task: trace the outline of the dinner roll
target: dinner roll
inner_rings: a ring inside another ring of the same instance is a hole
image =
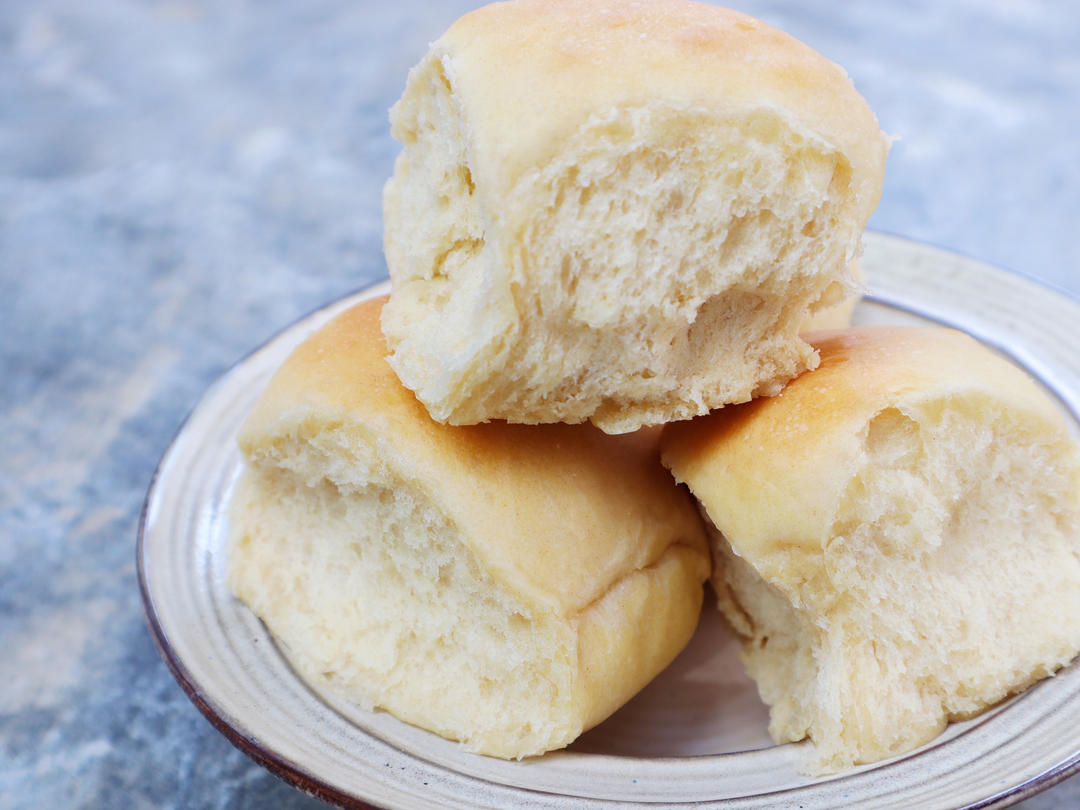
[[[696,495],[711,526],[715,587],[722,610],[744,639],[744,661],[770,711],[770,732],[778,743],[810,737],[816,745],[808,769],[827,772],[905,752],[936,736],[949,720],[968,717],[1060,668],[1080,650],[1080,454],[1059,406],[1024,373],[969,337],[947,329],[868,327],[809,336],[821,355],[821,367],[792,381],[780,395],[669,427],[662,438],[663,461]]]
[[[513,427],[502,423],[457,429],[436,424],[386,365],[378,299],[348,310],[300,346],[273,378],[242,428],[240,443],[248,465],[233,501],[229,584],[285,646],[300,675],[364,705],[374,706],[486,754],[513,759],[562,747],[613,712],[664,667],[688,641],[696,625],[709,565],[705,534],[691,498],[675,485],[658,460],[657,433],[608,437],[589,426]]]
[[[725,404],[776,392],[789,378],[816,365],[816,355],[796,334],[808,310],[836,302],[853,288],[850,267],[860,248],[860,234],[880,195],[888,144],[872,113],[843,70],[795,39],[743,14],[685,0],[519,0],[484,7],[457,20],[410,73],[403,96],[391,111],[392,135],[404,145],[384,194],[385,251],[394,289],[382,320],[394,370],[440,423],[471,424],[497,419],[527,423],[590,421],[610,434],[697,415]]]

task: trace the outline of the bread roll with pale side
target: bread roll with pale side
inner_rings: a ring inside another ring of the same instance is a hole
[[[385,251],[394,289],[382,319],[394,370],[440,423],[471,424],[497,419],[526,423],[591,421],[609,434],[691,417],[726,404],[777,392],[786,381],[817,364],[816,355],[797,335],[806,315],[853,292],[851,267],[860,250],[860,235],[880,196],[888,144],[874,116],[843,70],[799,41],[743,14],[688,0],[518,0],[480,8],[455,22],[411,72],[403,96],[391,111],[392,135],[404,145],[384,194]]]
[[[242,428],[240,442],[248,464],[233,501],[229,584],[286,647],[300,675],[364,705],[380,707],[405,720],[495,757],[516,758],[561,748],[614,711],[667,665],[692,636],[710,563],[703,528],[691,498],[675,485],[658,460],[658,431],[612,438],[589,426],[513,426],[503,423],[457,428],[436,424],[386,365],[378,299],[360,305],[339,316],[302,344],[275,375]]]
[[[780,395],[666,427],[662,442],[663,461],[696,496],[711,526],[715,586],[721,609],[744,639],[744,661],[771,713],[770,732],[777,742],[813,739],[812,771],[829,771],[898,754],[932,739],[952,719],[966,718],[1059,669],[1080,650],[1080,456],[1064,415],[1052,398],[1015,366],[960,332],[943,329],[866,327],[808,336],[821,355],[821,367],[792,381]]]

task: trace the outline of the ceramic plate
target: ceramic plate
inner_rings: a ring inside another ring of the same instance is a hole
[[[342,806],[502,808],[545,808],[681,806],[740,808],[911,808],[995,807],[1013,802],[1080,770],[1080,667],[1075,665],[973,720],[954,724],[938,739],[908,755],[824,780],[799,774],[806,744],[772,746],[766,732],[767,713],[736,657],[737,646],[713,608],[707,608],[692,643],[663,674],[618,713],[565,750],[517,763],[466,754],[456,745],[377,712],[368,712],[312,689],[299,680],[262,624],[230,595],[225,585],[226,508],[242,462],[234,440],[237,428],[274,370],[298,342],[343,308],[389,289],[384,283],[301,319],[236,366],[207,391],[165,454],[148,494],[138,541],[138,572],[148,620],[163,655],[184,690],[215,726],[243,751],[297,787]],[[940,323],[960,328],[1012,358],[1045,384],[1074,416],[1080,412],[1080,304],[1029,280],[947,252],[889,236],[869,234],[864,262],[872,294],[855,311],[861,323]]]

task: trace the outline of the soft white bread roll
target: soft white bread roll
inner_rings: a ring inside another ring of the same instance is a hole
[[[298,348],[272,380],[243,427],[240,440],[248,465],[234,501],[229,584],[287,647],[300,673],[362,704],[384,708],[401,719],[463,742],[469,749],[509,759],[560,748],[614,711],[664,667],[688,641],[696,625],[710,563],[703,529],[692,499],[674,483],[658,461],[657,434],[609,437],[589,426],[526,427],[497,424],[455,428],[435,424],[386,363],[377,299],[342,314]]]
[[[440,423],[472,424],[494,419],[528,423],[587,421],[613,433],[697,415],[725,404],[776,392],[785,381],[817,363],[812,350],[796,335],[808,310],[835,302],[853,287],[850,274],[864,226],[879,199],[888,145],[872,113],[842,69],[791,37],[743,14],[685,0],[518,0],[484,7],[459,19],[411,72],[402,98],[391,111],[392,135],[404,145],[384,194],[385,251],[394,289],[382,320],[395,371]]]
[[[711,524],[715,585],[721,608],[744,639],[744,660],[771,712],[770,732],[778,743],[810,737],[816,746],[809,770],[830,771],[904,752],[936,736],[949,720],[970,716],[1060,668],[1080,650],[1080,461],[1065,418],[1050,397],[1020,370],[960,332],[942,329],[865,327],[809,336],[821,354],[821,366],[790,383],[780,395],[665,428],[662,444],[664,463],[694,492]]]

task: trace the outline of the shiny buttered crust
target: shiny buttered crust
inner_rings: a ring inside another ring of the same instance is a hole
[[[695,494],[710,525],[715,567],[712,579],[723,611],[745,639],[744,659],[771,711],[770,731],[779,743],[809,737],[816,743],[810,770],[828,771],[901,753],[934,737],[950,719],[970,716],[1062,666],[1080,650],[1080,462],[1068,424],[1056,402],[1015,366],[960,332],[942,329],[867,327],[808,335],[821,357],[821,367],[791,382],[780,395],[666,428],[662,440],[663,461]]]
[[[384,194],[385,251],[394,288],[382,320],[394,370],[440,423],[472,424],[494,419],[530,423],[590,421],[612,434],[702,414],[715,407],[776,392],[784,382],[816,364],[816,356],[797,334],[807,314],[855,292],[852,270],[864,226],[880,195],[888,144],[873,114],[842,69],[791,37],[743,14],[687,0],[519,0],[484,7],[457,20],[411,72],[403,96],[391,111],[392,133],[404,146]]]
[[[709,566],[705,536],[695,506],[658,463],[657,434],[609,437],[589,426],[555,425],[537,428],[496,424],[456,428],[435,424],[386,363],[379,319],[382,299],[349,309],[303,343],[276,374],[244,425],[239,440],[248,465],[234,501],[230,585],[284,644],[303,676],[495,757],[522,757],[564,746],[615,710],[662,669],[689,640],[696,623]]]

